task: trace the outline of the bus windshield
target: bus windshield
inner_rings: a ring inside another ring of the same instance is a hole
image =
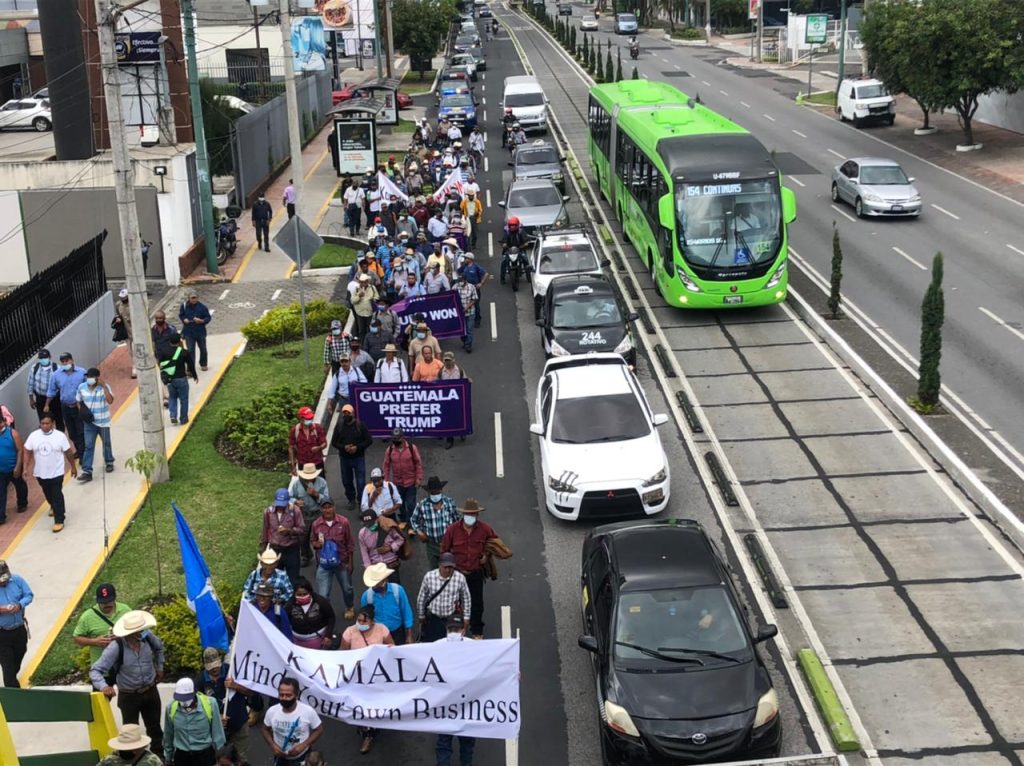
[[[676,210],[678,226],[678,243],[686,261],[698,266],[725,268],[740,268],[775,259],[782,242],[781,205],[778,180],[774,177],[764,179],[719,181],[704,183],[680,183],[676,192]]]

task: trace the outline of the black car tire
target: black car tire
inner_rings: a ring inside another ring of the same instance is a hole
[[[889,126],[893,126],[895,121],[895,115],[891,115],[887,118],[887,122]]]
[[[831,198],[834,203],[838,203],[841,201],[837,183],[833,182],[831,186]]]
[[[862,199],[859,196],[855,201],[854,207],[855,211],[858,218],[863,218],[864,216]]]
[[[520,279],[520,271],[519,267],[514,267],[511,271],[511,284],[513,292],[518,292]]]

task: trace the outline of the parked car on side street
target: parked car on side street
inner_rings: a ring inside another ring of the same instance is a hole
[[[882,122],[893,126],[895,119],[895,101],[884,84],[876,79],[865,78],[863,79],[847,79],[842,82],[838,91],[836,111],[841,121],[851,120],[858,128],[869,122]]]
[[[49,131],[52,127],[52,117],[49,99],[21,98],[23,99],[12,99],[0,106],[0,130],[23,128],[32,128],[39,132]]]

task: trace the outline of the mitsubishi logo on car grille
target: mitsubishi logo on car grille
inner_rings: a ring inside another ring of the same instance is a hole
[[[615,493],[612,489],[607,492],[607,498],[615,498]]]
[[[704,745],[707,741],[707,735],[703,733],[695,733],[691,739],[694,745]]]

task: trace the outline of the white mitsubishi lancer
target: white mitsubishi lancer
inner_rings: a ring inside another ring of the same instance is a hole
[[[619,518],[657,514],[667,506],[670,489],[670,469],[656,428],[669,421],[666,414],[653,414],[639,383],[621,355],[611,352],[553,358],[546,363],[537,391],[535,420],[529,431],[539,437],[546,507],[552,515],[566,520]]]

